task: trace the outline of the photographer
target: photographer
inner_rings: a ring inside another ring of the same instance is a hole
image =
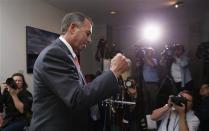
[[[0,123],[2,130],[3,131],[23,131],[26,125],[27,126],[29,124],[30,120],[31,113],[32,97],[31,93],[27,91],[27,84],[25,81],[24,76],[20,73],[14,73],[11,78],[8,78],[5,84],[5,90],[4,88],[2,96],[0,106]],[[5,111],[5,117],[3,117],[3,111]]]
[[[189,69],[189,58],[186,56],[184,46],[181,44],[176,44],[174,48],[174,55],[173,53],[174,60],[171,66],[171,74],[174,81],[176,87],[178,91],[179,92],[183,90],[186,90],[193,91],[193,87],[191,73]]]
[[[156,108],[158,108],[166,104],[168,99],[171,94],[177,94],[177,90],[174,83],[173,79],[171,75],[171,66],[174,61],[174,56],[173,58],[174,50],[174,46],[172,45],[165,45],[165,47],[161,53],[160,59],[159,62],[159,74],[160,82],[159,91],[157,95],[157,101]]]
[[[144,100],[145,114],[150,114],[154,109],[156,105],[156,99],[157,93],[159,89],[159,84],[158,67],[158,62],[156,58],[154,56],[154,52],[153,48],[149,47],[150,48],[145,48],[144,62],[143,67],[143,73],[144,85],[143,90]]]
[[[152,116],[151,114],[151,119],[156,121],[161,120],[161,123],[159,128],[158,131],[197,131],[199,124],[200,123],[198,118],[195,115],[192,109],[193,103],[193,98],[192,94],[188,91],[184,90],[185,91],[180,92],[178,96],[174,96],[169,98],[168,102],[169,103],[164,106],[153,111]]]
[[[164,49],[161,53],[159,64],[160,66],[160,72],[159,76],[160,74],[160,79],[162,80],[166,78],[167,77],[171,78],[169,77],[171,77],[171,73],[170,72],[171,66],[174,60],[173,55],[174,47],[170,45],[171,46],[166,45]]]

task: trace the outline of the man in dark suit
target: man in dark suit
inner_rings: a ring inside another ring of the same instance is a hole
[[[34,98],[33,105],[33,115],[30,128],[30,131],[87,131],[88,124],[90,116],[90,107],[94,105],[100,101],[113,95],[117,92],[119,88],[117,80],[117,77],[127,70],[128,66],[127,58],[121,54],[117,54],[111,61],[110,70],[105,72],[96,78],[92,83],[86,84],[78,63],[76,54],[78,53],[91,41],[92,27],[93,24],[91,19],[83,14],[78,12],[73,12],[75,13],[70,13],[64,16],[61,27],[61,36],[49,46],[42,51],[36,61],[34,66],[33,75]]]

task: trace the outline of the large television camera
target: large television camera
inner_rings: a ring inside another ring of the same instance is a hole
[[[186,105],[188,100],[184,97],[182,96],[170,96],[170,98],[171,102],[172,102],[177,105],[179,106],[183,106],[181,105],[184,104]]]
[[[16,90],[17,88],[16,82],[12,79],[14,78],[7,78],[6,82],[4,83],[6,84],[12,88],[12,89]]]

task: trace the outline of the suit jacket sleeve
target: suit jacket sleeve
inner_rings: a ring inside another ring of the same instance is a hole
[[[117,80],[114,75],[111,71],[108,71],[104,73],[97,78],[91,83],[86,85],[83,84],[81,78],[80,80],[78,72],[72,60],[69,56],[63,49],[59,48],[51,48],[44,54],[41,60],[41,66],[40,71],[42,75],[41,76],[44,82],[45,83],[46,83],[48,88],[65,103],[65,105],[71,109],[75,110],[79,110],[84,108],[88,108],[93,105],[97,103],[103,99],[109,97],[114,94],[118,91],[118,85]]]

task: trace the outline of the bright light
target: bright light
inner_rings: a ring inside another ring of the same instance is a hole
[[[117,12],[115,11],[110,11],[110,14],[113,15],[117,14]]]
[[[176,3],[174,5],[175,8],[179,8],[178,7],[183,5],[183,1],[176,1]]]
[[[161,38],[162,32],[161,27],[159,25],[155,24],[149,24],[145,25],[142,31],[142,38],[144,41],[151,42],[156,42]]]
[[[180,6],[177,4],[175,4],[175,8],[178,8]]]

